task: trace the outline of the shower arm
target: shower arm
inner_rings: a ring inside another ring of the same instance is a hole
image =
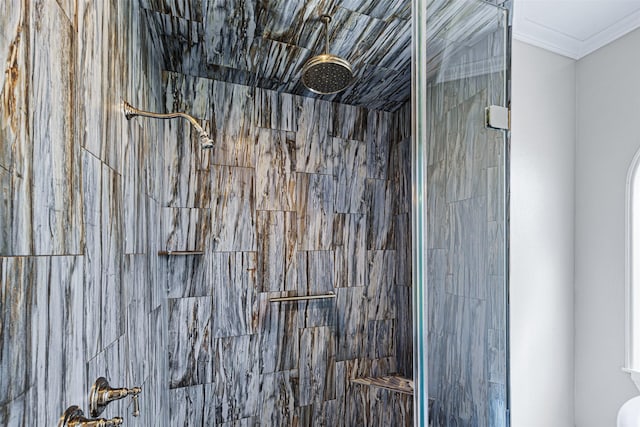
[[[329,54],[329,40],[328,29],[328,25],[332,18],[328,15],[321,15],[321,20],[324,24],[325,30],[325,54]]]
[[[199,136],[201,144],[201,148],[206,149],[213,148],[214,142],[196,119],[189,115],[181,112],[163,113],[157,113],[140,110],[134,107],[126,101],[123,101],[123,111],[127,120],[129,120],[137,116],[147,117],[159,119],[165,119],[182,118],[188,120],[199,133]]]

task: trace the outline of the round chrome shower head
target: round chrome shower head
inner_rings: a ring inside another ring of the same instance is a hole
[[[302,81],[305,86],[314,93],[323,94],[331,94],[339,92],[343,90],[351,84],[353,80],[353,73],[350,64],[345,60],[337,56],[329,54],[322,54],[313,57],[306,62],[302,71]]]
[[[325,53],[311,58],[304,65],[302,71],[302,82],[311,91],[318,94],[333,94],[342,91],[353,82],[353,73],[350,63],[344,59],[328,53],[328,27],[331,17],[327,15],[322,15],[321,19],[325,25]]]

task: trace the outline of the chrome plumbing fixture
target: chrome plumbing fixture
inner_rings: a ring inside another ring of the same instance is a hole
[[[320,19],[325,25],[325,53],[311,58],[304,65],[302,71],[302,81],[305,86],[314,93],[323,94],[332,94],[345,90],[353,81],[353,73],[350,63],[344,59],[329,53],[329,44],[328,25],[331,20],[330,15],[321,15]]]
[[[140,387],[134,387],[130,389],[124,388],[112,388],[104,377],[101,377],[96,380],[91,389],[89,398],[90,412],[91,416],[95,417],[99,416],[110,402],[131,396],[133,401],[133,411],[132,415],[135,417],[139,416],[139,409],[138,396],[142,390]]]
[[[161,119],[183,118],[189,121],[198,132],[202,149],[212,149],[214,146],[214,142],[196,119],[189,115],[181,112],[165,113],[156,113],[140,110],[132,106],[127,102],[123,100],[123,111],[127,120],[129,120],[134,117],[139,116]]]
[[[123,425],[123,418],[119,417],[115,417],[111,419],[106,419],[102,418],[96,419],[90,419],[85,417],[83,412],[79,407],[74,405],[67,408],[59,420],[58,427],[111,427]]]

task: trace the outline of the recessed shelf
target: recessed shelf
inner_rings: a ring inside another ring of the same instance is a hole
[[[199,255],[203,255],[205,251],[159,251],[158,254],[160,256],[180,256]]]
[[[401,393],[413,395],[414,389],[413,381],[414,380],[397,375],[389,375],[391,376],[375,377],[367,377],[357,378],[350,380],[354,383],[382,388]]]

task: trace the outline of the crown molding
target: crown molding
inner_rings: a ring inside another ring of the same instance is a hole
[[[559,54],[577,60],[595,51],[634,30],[640,27],[640,8],[633,13],[610,25],[603,30],[598,32],[583,40],[578,39],[541,23],[530,20],[525,16],[518,16],[517,10],[513,26],[513,38]]]

